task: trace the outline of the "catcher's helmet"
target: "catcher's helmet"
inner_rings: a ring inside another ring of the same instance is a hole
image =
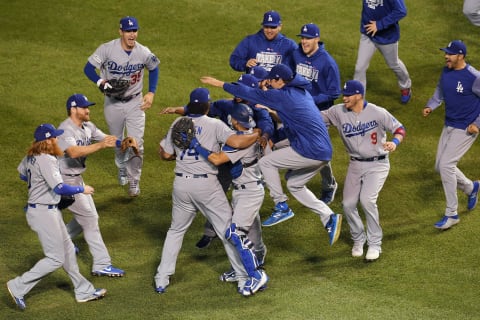
[[[236,103],[235,105],[234,103],[232,110],[230,114],[230,117],[236,120],[244,127],[248,129],[253,128],[257,125],[253,119],[253,112],[251,108],[247,105],[242,103]]]

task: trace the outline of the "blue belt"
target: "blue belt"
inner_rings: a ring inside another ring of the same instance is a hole
[[[179,173],[175,173],[176,176],[183,177],[188,179],[189,178],[208,178],[208,175],[206,174],[187,174]]]
[[[58,207],[58,205],[46,205],[42,204],[28,203],[28,206],[32,208],[36,208],[38,206],[47,206],[49,210],[50,209],[54,209]]]
[[[245,185],[250,184],[254,182],[251,182],[246,184],[236,185],[234,184],[233,186],[235,190],[243,189],[247,189],[247,186]],[[256,185],[264,184],[263,183],[263,181],[259,180],[257,182],[256,180]]]
[[[365,162],[371,162],[385,159],[387,157],[386,155],[382,155],[382,156],[373,157],[369,158],[362,158],[350,157],[351,160]]]
[[[139,95],[140,93],[139,91],[138,93],[125,97],[110,97],[116,100],[124,103],[128,102]]]

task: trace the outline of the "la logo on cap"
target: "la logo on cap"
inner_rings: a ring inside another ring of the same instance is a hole
[[[308,30],[306,24],[303,29],[304,32],[307,32]]]
[[[134,26],[134,24],[129,18],[128,22],[129,26]]]

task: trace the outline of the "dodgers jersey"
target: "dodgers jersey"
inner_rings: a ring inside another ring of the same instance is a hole
[[[407,10],[403,0],[363,0],[363,5],[360,26],[360,32],[368,36],[374,42],[381,44],[391,44],[397,42],[400,37],[400,30],[399,21],[407,15]],[[376,34],[372,38],[371,33],[367,35],[364,25],[368,24],[371,21],[376,21],[376,25],[378,30]]]
[[[467,63],[466,67],[460,70],[455,70],[444,67],[439,81],[433,96],[428,102],[426,106],[434,110],[443,102],[445,102],[445,125],[464,130],[472,123],[476,122],[477,118],[480,114],[480,72]],[[480,127],[480,122],[476,124]]]
[[[350,156],[357,158],[369,158],[389,154],[384,150],[383,145],[387,140],[387,132],[393,133],[399,128],[404,126],[398,120],[385,109],[374,104],[365,101],[363,110],[359,113],[348,110],[343,103],[335,105],[328,109],[321,112],[326,123],[336,127],[345,146]]]
[[[237,163],[239,160],[243,166],[248,165],[255,162],[261,157],[261,153],[260,149],[261,147],[257,142],[247,148],[243,149],[235,149],[228,146],[224,146],[222,150],[227,156],[233,164]],[[253,182],[262,181],[262,175],[258,163],[243,168],[242,174],[238,177],[233,179],[232,182],[235,185],[244,185]]]
[[[230,56],[230,65],[234,70],[242,72],[249,71],[246,67],[247,60],[254,58],[257,62],[257,66],[261,66],[269,72],[273,66],[284,62],[284,58],[288,56],[297,48],[297,44],[292,40],[280,33],[271,41],[266,38],[262,28],[257,33],[247,36],[239,43]]]
[[[82,174],[86,169],[86,156],[76,158],[72,158],[64,151],[72,146],[88,146],[94,141],[100,141],[104,139],[106,135],[91,122],[84,122],[80,128],[69,118],[68,118],[60,124],[58,128],[64,130],[64,133],[58,137],[58,144],[64,153],[64,157],[59,158],[61,174]]]
[[[175,172],[187,174],[211,174],[216,175],[218,172],[218,168],[200,155],[193,149],[181,150],[173,144],[171,136],[172,128],[181,117],[178,117],[172,124],[167,134],[162,140],[160,144],[166,153],[172,154],[176,154],[176,163]],[[212,118],[205,115],[198,116],[191,115],[195,128],[195,135],[200,144],[206,149],[212,152],[219,152],[221,145],[225,144],[226,140],[235,132],[219,119]]]
[[[24,157],[17,168],[19,173],[28,178],[28,203],[51,205],[55,205],[59,203],[61,196],[54,192],[54,188],[61,183],[63,183],[59,168],[59,163],[57,157],[47,154],[42,154],[40,155]]]
[[[339,69],[337,63],[325,48],[323,42],[319,42],[319,48],[313,55],[309,56],[305,55],[301,46],[296,49],[288,60],[288,64],[296,73],[301,75],[311,83],[311,89],[309,90],[317,106],[321,111],[333,105],[334,100],[338,98],[341,92],[340,75]]]
[[[141,92],[143,88],[143,83],[144,69],[152,70],[156,68],[160,62],[156,56],[146,47],[137,42],[132,51],[127,52],[122,48],[120,39],[115,39],[99,46],[93,54],[88,58],[88,62],[100,70],[100,78],[109,80],[113,78],[120,79],[127,79],[131,81],[128,89],[125,93],[125,97],[137,94]]]

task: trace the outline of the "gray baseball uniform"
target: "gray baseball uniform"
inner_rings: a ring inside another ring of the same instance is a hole
[[[55,156],[43,154],[38,156],[25,157],[18,166],[19,173],[28,178],[28,202],[26,216],[27,221],[31,229],[36,232],[39,238],[45,257],[36,263],[31,269],[20,276],[8,281],[7,286],[13,295],[22,299],[40,280],[61,267],[66,271],[73,284],[76,300],[88,299],[96,291],[93,286],[79,271],[73,244],[68,235],[61,213],[56,206],[60,200],[60,196],[53,191],[56,186],[63,182],[60,173],[58,160]]]
[[[383,145],[386,141],[388,132],[392,133],[403,125],[386,110],[371,103],[365,103],[364,108],[360,113],[350,111],[342,104],[333,105],[330,109],[322,111],[322,116],[326,122],[336,127],[350,157],[350,161],[345,181],[342,201],[344,212],[350,227],[352,238],[355,244],[363,245],[366,241],[369,247],[381,251],[383,233],[380,224],[378,208],[376,203],[380,191],[389,173],[390,166],[388,156],[388,151],[385,151]],[[367,229],[365,234],[365,229],[357,208],[358,200],[361,205],[366,216]]]
[[[91,194],[79,194],[75,196],[75,202],[68,209],[73,213],[74,217],[67,225],[67,229],[69,234],[72,239],[80,234],[83,229],[84,238],[88,245],[93,258],[92,272],[101,270],[111,265],[111,259],[107,249],[102,238],[98,222],[99,217]],[[70,118],[68,118],[60,124],[59,129],[64,130],[64,133],[58,137],[58,144],[63,151],[72,146],[88,146],[94,141],[100,141],[104,139],[106,135],[91,122],[84,122],[82,127],[77,126]],[[84,185],[82,174],[86,171],[86,161],[87,157],[71,158],[66,152],[64,157],[60,159],[60,167],[63,180],[67,183],[73,185]]]
[[[145,113],[140,107],[142,104],[142,96],[144,69],[152,70],[156,68],[160,63],[156,56],[146,47],[137,42],[132,51],[128,53],[122,48],[120,39],[116,39],[99,46],[93,54],[88,58],[88,62],[100,70],[100,77],[107,80],[114,78],[130,80],[130,86],[122,99],[112,98],[105,95],[104,106],[104,115],[109,128],[110,134],[114,135],[121,140],[125,137],[125,129],[128,136],[132,136],[137,140],[140,156],[135,156],[134,152],[123,153],[117,148],[115,158],[116,165],[121,169],[126,168],[130,183],[134,181],[138,182],[140,179],[143,163],[145,120]]]
[[[169,284],[169,277],[175,273],[176,261],[186,232],[195,217],[197,210],[201,212],[210,221],[218,235],[224,235],[226,230],[230,227],[232,219],[232,210],[225,194],[216,176],[218,171],[217,167],[201,157],[195,151],[190,149],[183,151],[172,144],[171,137],[171,126],[166,136],[160,144],[166,153],[176,154],[175,176],[172,195],[172,223],[167,233],[162,252],[162,257],[155,276],[156,287],[166,288]],[[220,120],[203,115],[193,118],[198,141],[208,150],[215,152],[220,152],[220,145],[225,143],[228,138],[236,133]],[[219,237],[224,246],[231,265],[234,269],[239,280],[238,288],[242,289],[248,277],[234,246],[223,237]]]
[[[246,149],[236,149],[229,151],[223,150],[233,164],[241,161],[243,168],[242,174],[238,177],[233,179],[232,204],[233,212],[232,223],[235,223],[238,229],[247,230],[249,239],[253,242],[256,255],[260,264],[263,264],[263,259],[265,255],[265,245],[262,238],[261,223],[259,212],[263,203],[265,192],[263,184],[263,178],[257,162],[262,153],[258,144],[254,144]]]

